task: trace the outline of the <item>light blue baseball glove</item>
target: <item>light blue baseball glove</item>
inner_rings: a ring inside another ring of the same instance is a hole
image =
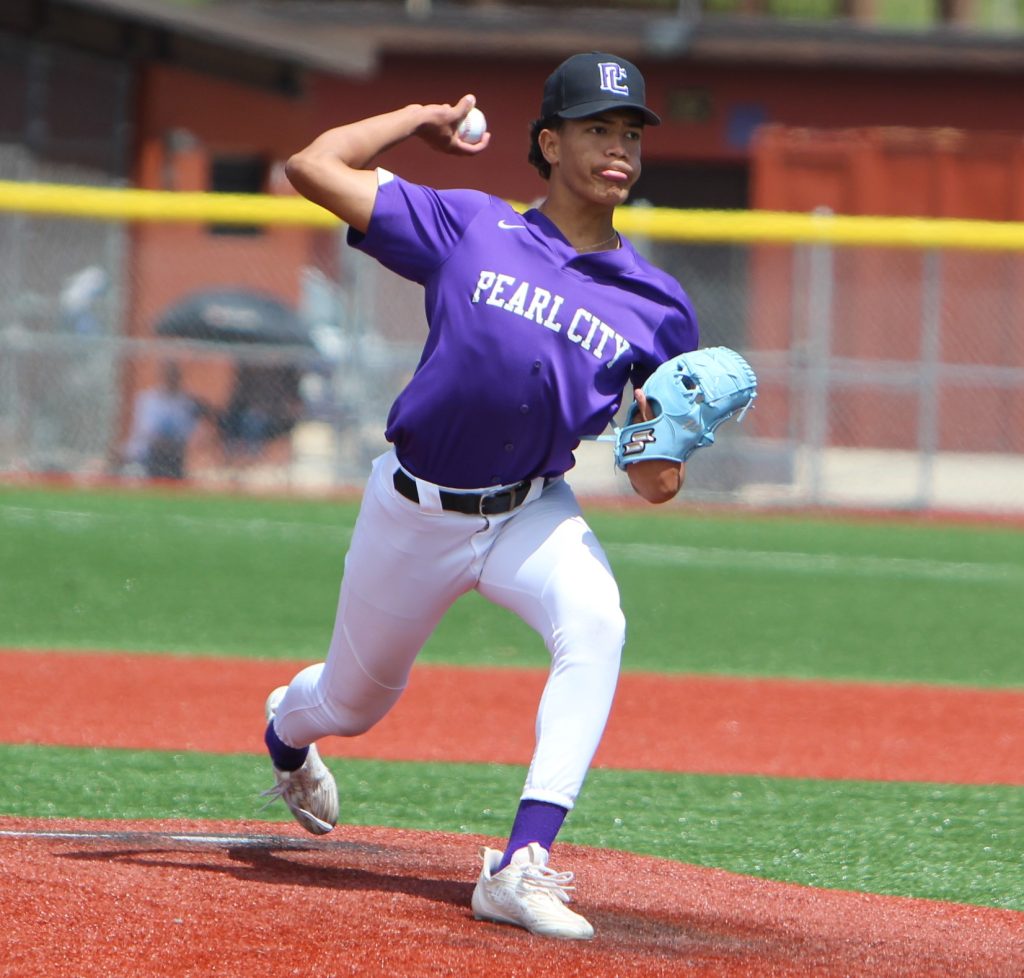
[[[635,402],[630,408],[626,424],[616,431],[615,461],[618,467],[624,469],[635,462],[656,459],[684,462],[698,449],[714,443],[716,428],[733,415],[740,422],[757,395],[757,380],[753,370],[744,358],[728,347],[711,347],[674,357],[658,367],[642,387],[654,415],[653,420],[632,422],[638,412]]]

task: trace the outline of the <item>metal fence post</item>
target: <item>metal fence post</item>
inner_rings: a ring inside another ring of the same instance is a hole
[[[927,509],[932,501],[934,493],[934,475],[936,455],[939,448],[939,363],[941,355],[942,273],[942,255],[938,249],[926,251],[923,258],[922,295],[922,325],[920,361],[918,375],[918,451],[919,457],[916,508]]]
[[[818,506],[824,502],[825,488],[824,465],[828,437],[830,372],[834,287],[834,253],[832,245],[814,245],[809,249],[808,320],[806,379],[804,408],[806,421],[805,431],[808,454],[808,484],[809,502]],[[831,214],[827,209],[816,209],[815,214]]]

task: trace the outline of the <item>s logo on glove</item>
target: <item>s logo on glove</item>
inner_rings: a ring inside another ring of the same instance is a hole
[[[716,428],[733,416],[740,422],[757,395],[757,380],[753,370],[743,357],[728,347],[712,347],[677,356],[659,366],[642,388],[655,417],[651,420],[632,423],[638,406],[632,405],[625,425],[616,432],[615,460],[619,469],[642,460],[659,459],[684,462],[699,448],[714,444]]]

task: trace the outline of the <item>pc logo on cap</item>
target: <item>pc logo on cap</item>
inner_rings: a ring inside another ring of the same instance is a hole
[[[658,125],[661,119],[645,105],[645,83],[642,75],[637,67],[625,59],[603,52],[590,52],[572,56],[562,63],[548,78],[544,87],[541,109],[541,118],[556,116],[567,119],[580,119],[614,109],[628,108],[638,110],[647,125]]]

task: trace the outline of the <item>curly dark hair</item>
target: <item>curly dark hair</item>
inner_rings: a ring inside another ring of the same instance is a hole
[[[538,118],[531,123],[530,130],[530,145],[528,155],[528,163],[537,169],[543,179],[549,180],[551,172],[551,167],[541,151],[539,144],[539,135],[542,130],[547,129],[557,131],[561,129],[564,120],[556,115],[543,118]]]

